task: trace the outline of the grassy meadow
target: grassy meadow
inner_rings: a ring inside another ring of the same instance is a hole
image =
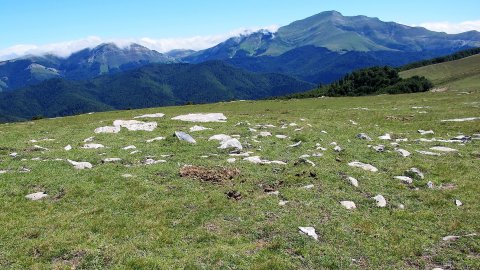
[[[0,125],[0,191],[0,269],[430,269],[437,267],[448,269],[480,269],[480,237],[471,234],[480,233],[479,175],[480,161],[480,140],[467,143],[419,142],[419,138],[449,139],[456,136],[480,133],[480,121],[460,122],[440,122],[444,119],[480,116],[480,90],[465,94],[461,86],[445,92],[344,98],[327,98],[281,101],[245,101],[88,114],[78,116]],[[264,159],[286,161],[287,165],[253,164],[236,157],[236,163],[228,163],[229,151],[218,149],[218,141],[207,141],[210,136],[221,133],[239,136],[245,150]],[[94,134],[94,128],[110,125],[117,119],[129,120],[140,114],[163,112],[166,117],[144,121],[156,121],[159,125],[153,132],[121,130],[119,134]],[[210,168],[225,167],[239,170],[239,175],[216,183],[178,175],[184,164]],[[223,112],[228,118],[227,123],[193,123],[170,120],[175,115],[199,112]],[[410,186],[393,178],[416,166],[425,174],[425,179],[416,179]],[[431,151],[432,146],[447,146],[459,151],[438,156],[422,155],[415,150]],[[351,167],[347,163],[356,160],[374,165],[380,170],[374,173]],[[190,145],[173,137],[175,131],[186,131],[198,141]],[[399,138],[408,138],[398,146],[412,153],[408,158],[399,155],[390,143]],[[92,162],[93,169],[76,170],[66,159]],[[83,139],[95,136],[93,142],[105,145],[103,149],[82,149]],[[318,241],[299,232],[299,226],[313,226],[319,236]],[[26,194],[45,191],[50,196],[38,201],[26,200]],[[380,193],[387,199],[387,208],[378,208],[372,197]],[[140,162],[148,157],[166,159],[165,163],[145,165]],[[321,157],[308,157],[316,166],[301,161],[300,155],[322,153]],[[358,209],[347,210],[339,202],[345,200],[354,201]],[[359,187],[351,186],[341,175],[348,175],[358,179]],[[380,154],[367,146],[383,144],[387,150]],[[212,130],[188,132],[193,125],[201,125]],[[101,163],[104,158],[121,157],[119,163]],[[135,144],[139,153],[132,154],[122,147]],[[373,138],[371,142],[355,138],[361,132]],[[239,192],[242,196],[237,200],[227,197],[229,191]],[[418,129],[434,130],[434,135],[419,135]],[[377,139],[386,133],[392,134],[391,142]],[[149,143],[145,140],[164,135],[165,140]],[[274,136],[254,138],[262,131],[269,131]],[[442,241],[448,235],[462,236],[458,240]],[[344,151],[334,152],[332,142],[336,142]],[[258,128],[257,125],[271,124],[277,127]],[[268,189],[280,192],[275,196],[264,191]],[[49,151],[38,151],[33,145],[44,147]],[[435,185],[433,189],[426,188],[429,180]],[[63,149],[69,143],[73,148],[70,152]],[[274,135],[287,135],[288,139],[279,139]],[[456,198],[464,204],[459,207],[455,205]],[[299,147],[288,146],[302,140]],[[315,186],[311,189],[301,188],[311,184]],[[281,200],[290,201],[281,207]]]

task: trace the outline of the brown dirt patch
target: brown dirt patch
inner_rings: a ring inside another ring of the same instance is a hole
[[[240,174],[239,170],[235,168],[226,168],[222,167],[214,168],[208,168],[197,166],[184,166],[180,171],[180,177],[187,177],[201,180],[202,181],[217,183],[220,183],[224,181],[233,179],[236,176]]]

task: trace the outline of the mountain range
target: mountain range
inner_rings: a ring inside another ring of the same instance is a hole
[[[137,68],[152,63],[199,63],[212,60],[221,60],[241,68],[255,72],[280,73],[313,83],[329,83],[356,69],[378,65],[400,66],[413,62],[449,54],[461,50],[480,46],[480,32],[472,31],[459,34],[449,34],[431,31],[421,27],[412,27],[392,22],[384,22],[378,19],[364,16],[345,16],[335,11],[326,11],[279,28],[275,33],[263,30],[231,38],[211,48],[195,52],[191,50],[174,50],[163,54],[137,44],[132,44],[125,48],[120,48],[114,44],[102,44],[92,49],[88,48],[75,53],[65,59],[53,55],[31,56],[0,62],[0,91],[13,90],[45,80],[58,77],[75,80],[90,79],[100,75],[116,73]]]
[[[7,120],[27,119],[36,115],[55,116],[94,111],[180,104],[190,102],[200,103],[234,99],[255,99],[299,92],[320,84],[330,83],[357,69],[375,66],[399,66],[452,53],[466,49],[480,47],[480,32],[474,31],[457,34],[449,34],[431,31],[420,27],[412,27],[363,16],[345,16],[335,11],[327,11],[279,28],[276,32],[263,30],[234,37],[205,50],[197,51],[177,49],[163,54],[134,43],[124,48],[108,43],[76,52],[64,58],[53,55],[31,56],[0,62],[0,119]]]

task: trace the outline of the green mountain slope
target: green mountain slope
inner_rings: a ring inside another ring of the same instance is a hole
[[[63,79],[56,79],[48,80],[36,85],[10,92],[0,93],[0,114],[3,120],[29,119],[39,115],[51,117],[83,113],[93,111],[101,111],[118,109],[137,108],[183,104],[187,102],[204,103],[238,99],[256,99],[298,92],[313,88],[314,85],[281,74],[258,74],[235,68],[222,62],[213,61],[195,65],[189,64],[152,64],[139,69],[107,76],[103,76],[87,81],[70,81]]]
[[[400,75],[405,78],[413,76],[424,76],[433,82],[436,87],[444,87],[467,90],[478,90],[480,85],[480,54],[479,54],[461,59],[438,64],[430,65],[401,72]]]
[[[207,60],[251,56],[278,56],[295,49],[310,46],[327,49],[336,52],[344,52],[348,51],[365,52],[389,51],[398,52],[436,52],[440,55],[454,52],[463,49],[474,47],[480,47],[480,32],[472,31],[459,34],[449,34],[431,31],[420,27],[412,27],[392,22],[384,22],[378,19],[364,16],[344,16],[340,13],[335,11],[326,11],[279,28],[275,34],[264,30],[250,34],[232,38],[211,48],[194,53],[183,59],[188,62],[198,62]]]

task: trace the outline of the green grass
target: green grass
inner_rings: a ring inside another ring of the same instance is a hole
[[[454,269],[480,269],[480,241],[478,237],[465,237],[447,244],[441,241],[442,236],[480,233],[479,141],[474,141],[465,145],[417,142],[419,129],[434,129],[436,138],[449,138],[462,134],[480,133],[480,122],[442,123],[441,119],[480,116],[480,91],[464,96],[451,91],[442,93],[427,93],[389,96],[222,103],[203,105],[112,112],[0,125],[0,170],[10,170],[0,176],[0,269],[7,269],[113,269],[430,269],[436,266]],[[240,160],[233,164],[227,164],[228,152],[218,149],[218,144],[207,140],[212,135],[221,133],[241,135],[241,142],[262,158],[288,161],[288,165],[256,165]],[[206,123],[212,130],[190,133],[199,143],[191,145],[175,140],[172,135],[175,130],[186,130],[195,124],[170,120],[173,116],[192,112],[223,112],[228,118],[228,123]],[[94,128],[109,125],[116,119],[131,119],[139,114],[161,112],[167,115],[158,121],[159,127],[153,132],[130,132],[124,129],[119,134],[93,134]],[[240,170],[240,176],[220,184],[207,183],[178,176],[184,164],[234,167]],[[235,125],[247,121],[253,124],[273,124],[278,127],[266,129],[274,134],[287,134],[291,139],[259,138],[260,143],[254,142],[246,124]],[[410,141],[399,143],[413,155],[407,158],[400,157],[388,143],[375,138],[387,132]],[[416,180],[411,188],[392,179],[411,167],[419,167],[426,175],[425,180]],[[415,150],[425,150],[437,144],[457,148],[459,152],[435,157],[419,155]],[[329,149],[319,158],[310,158],[318,165],[295,164],[299,156],[314,153],[316,142]],[[388,152],[378,153],[367,147],[368,142],[354,138],[361,131],[375,139],[371,144],[385,144]],[[94,169],[77,171],[65,161],[54,161],[55,158],[90,161]],[[379,168],[378,174],[349,167],[347,163],[354,160],[368,162]],[[144,166],[139,163],[146,155],[161,159],[162,154],[174,154],[163,164]],[[299,233],[297,226],[314,226],[320,236],[319,242]],[[80,149],[84,139],[95,135],[94,142],[103,144],[108,148],[96,150]],[[41,201],[28,201],[24,196],[35,191],[46,191],[51,197]],[[280,197],[264,194],[261,184],[279,184]],[[340,171],[357,178],[360,188],[353,188],[339,176]],[[388,202],[387,208],[377,208],[371,196],[383,194]],[[436,185],[453,183],[457,188],[446,190],[425,188],[429,180]],[[355,211],[347,211],[339,204],[341,200],[352,200],[358,205]],[[229,200],[225,193],[232,190],[241,191],[242,199],[238,201]],[[134,144],[142,153],[132,155],[120,148]],[[121,157],[121,164],[101,164],[105,157]],[[50,151],[25,151],[35,144],[47,147]],[[144,140],[165,135],[167,140],[148,144]],[[330,142],[337,142],[345,151],[335,154]],[[287,146],[300,139],[304,143],[296,149]],[[293,122],[299,126],[280,129],[281,124]],[[28,174],[17,171],[24,166],[32,169]],[[286,206],[277,206],[280,199],[290,200]],[[301,190],[306,184],[315,184],[315,189]],[[458,198],[465,204],[457,208],[453,201]],[[68,152],[62,149],[69,143],[75,148]],[[28,142],[44,138],[56,139],[52,141]],[[12,152],[19,152],[18,158],[7,156]],[[397,209],[399,203],[405,204],[406,210]],[[413,106],[430,106],[425,109],[412,109]],[[33,161],[36,156],[51,161]],[[122,178],[125,173],[133,174],[133,178]],[[352,125],[349,120],[355,120],[359,125]],[[304,126],[302,132],[293,130]]]
[[[461,91],[467,91],[478,90],[480,86],[480,54],[458,60],[437,64],[409,70],[400,73],[402,77],[407,78],[415,75],[424,76],[429,79],[438,87],[446,87],[450,89]]]

